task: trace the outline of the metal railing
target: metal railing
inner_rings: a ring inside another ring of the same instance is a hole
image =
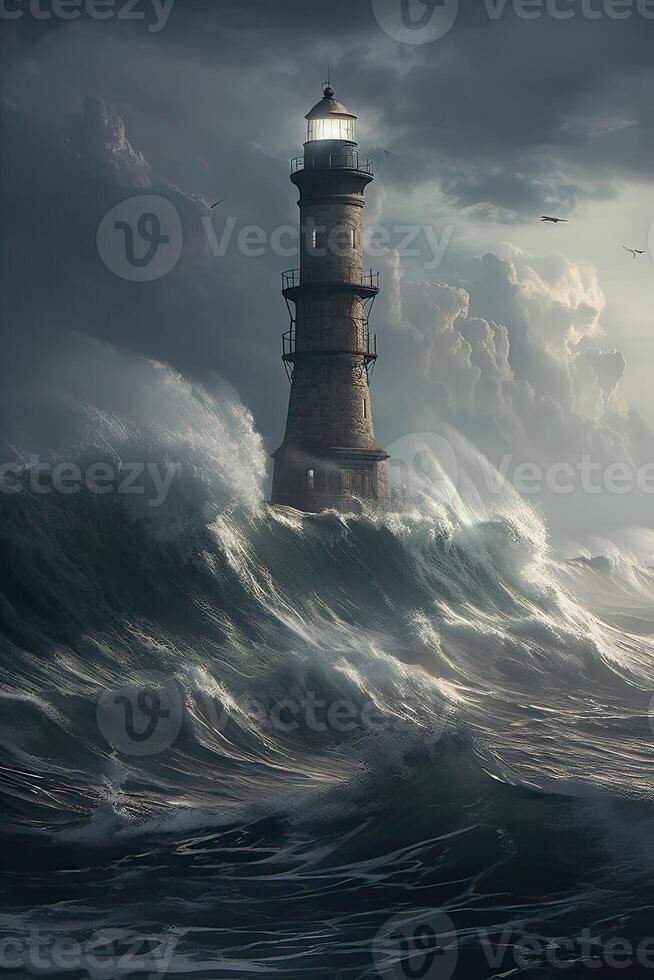
[[[374,166],[372,160],[362,156],[355,150],[342,150],[324,155],[316,154],[296,157],[291,160],[291,174],[311,169],[348,169],[374,176]]]
[[[282,335],[283,347],[283,356],[285,357],[295,354],[296,345],[295,329],[292,329]]]
[[[370,269],[371,270],[364,271],[356,281],[364,286],[379,289],[379,283],[380,275],[379,271]]]
[[[293,269],[282,273],[282,282],[283,290],[285,290],[299,287],[301,282],[300,269]]]
[[[372,358],[377,357],[377,334],[371,334],[366,326],[363,333],[363,344],[361,348],[350,352],[352,353],[365,354]],[[288,357],[296,354],[297,350],[296,343],[296,331],[294,327],[282,335],[283,349],[283,356]],[[309,348],[305,352],[316,354],[329,353],[332,348],[316,346]]]
[[[378,289],[380,275],[379,271],[370,269],[361,273],[350,269],[346,271],[345,276],[334,280],[307,280],[307,285],[319,287],[327,282],[330,285],[342,283],[348,285],[362,286],[366,288]],[[286,270],[282,275],[282,280],[283,290],[298,288],[302,285],[301,269]]]

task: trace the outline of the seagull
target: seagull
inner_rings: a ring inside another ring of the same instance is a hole
[[[211,205],[211,209],[213,209],[219,205],[223,203],[224,203],[225,199],[222,199]]]
[[[397,158],[398,156],[399,155],[387,149],[382,150],[386,156],[389,157]]]
[[[623,248],[627,251],[632,254],[634,261],[638,255],[645,254],[645,250],[639,250],[627,247],[623,245]]]
[[[556,224],[560,222],[566,222],[567,224],[568,219],[563,219],[556,217],[546,216],[542,216],[541,222],[548,222]]]

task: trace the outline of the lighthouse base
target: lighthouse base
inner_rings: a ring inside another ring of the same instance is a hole
[[[390,457],[380,449],[371,450],[335,447],[314,449],[305,447],[284,445],[273,454],[274,468],[271,503],[315,513],[330,508],[345,511],[355,510],[359,502],[372,501],[385,505],[389,503],[389,489],[385,461]]]

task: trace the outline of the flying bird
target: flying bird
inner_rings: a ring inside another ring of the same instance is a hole
[[[568,219],[564,219],[556,217],[546,216],[542,216],[541,222],[548,222],[556,224],[560,222],[566,222],[567,224]]]
[[[218,201],[211,205],[211,209],[213,209],[224,202],[225,199],[222,199]]]
[[[623,245],[623,248],[628,252],[632,254],[634,261],[638,255],[645,254],[645,250],[640,250],[627,247]]]
[[[386,156],[389,157],[397,158],[398,156],[399,155],[387,149],[382,150]]]

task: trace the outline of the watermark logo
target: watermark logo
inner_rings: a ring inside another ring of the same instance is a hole
[[[420,496],[435,497],[450,503],[455,499],[459,478],[459,465],[457,455],[451,443],[441,435],[433,432],[409,433],[384,447],[389,456],[387,467],[392,496],[400,503],[405,503]]]
[[[153,462],[125,461],[115,465],[106,461],[94,461],[83,467],[73,461],[61,461],[43,460],[35,453],[22,462],[13,461],[0,462],[0,494],[12,495],[24,493],[39,496],[58,494],[66,496],[87,492],[95,497],[113,494],[120,496],[139,496],[146,501],[149,508],[156,508],[165,504],[179,467],[172,464],[163,465]]]
[[[122,201],[104,216],[98,228],[96,242],[99,255],[109,270],[121,278],[136,282],[149,282],[162,278],[173,270],[178,262],[182,252],[183,236],[181,218],[175,206],[165,198],[154,195],[139,195]]]
[[[116,750],[126,755],[141,757],[156,755],[171,746],[181,731],[184,715],[184,700],[178,684],[175,680],[157,672],[148,672],[128,683],[103,693],[98,703],[97,712],[98,727],[105,740]]]
[[[654,222],[653,220],[649,227],[648,242],[649,252],[652,259],[654,262]]]
[[[457,932],[451,919],[445,912],[438,910],[416,910],[409,913],[398,915],[387,921],[378,932],[373,945],[373,960],[379,976],[388,980],[408,980],[413,977],[422,980],[450,980],[454,975],[458,960]]]
[[[505,977],[528,971],[538,971],[538,975],[553,976],[560,971],[563,976],[574,966],[605,976],[609,970],[626,970],[637,976],[649,974],[654,967],[654,938],[646,936],[640,939],[604,934],[596,927],[586,927],[573,936],[553,936],[533,935],[508,926],[504,928],[466,930],[466,947],[482,955],[489,971],[475,974],[481,976]],[[407,911],[388,920],[378,932],[373,942],[372,955],[378,975],[389,980],[403,980],[407,978],[423,978],[427,980],[449,980],[456,975],[459,958],[457,933],[450,917],[441,910],[416,910]],[[605,919],[604,926],[609,931],[610,923]]]
[[[179,212],[169,200],[155,195],[138,195],[121,202],[103,217],[97,232],[97,250],[104,264],[118,277],[137,282],[149,282],[163,277],[174,269],[181,255],[183,244],[183,231]],[[258,225],[240,225],[237,216],[226,216],[222,226],[215,226],[213,215],[202,215],[200,219],[209,252],[215,258],[223,258],[234,249],[244,258],[261,258],[269,254],[285,258],[304,256],[314,259],[333,257],[340,259],[349,258],[353,253],[352,228],[346,225],[319,225],[309,219],[302,228],[282,224],[270,230]],[[415,260],[429,273],[442,267],[454,234],[453,224],[438,228],[430,225],[376,224],[367,228],[356,247],[363,257],[375,258],[387,256],[392,250],[401,258]]]
[[[161,980],[168,975],[179,937],[175,929],[162,936],[140,934],[119,930],[105,930],[82,939],[71,936],[33,930],[28,934],[17,936],[5,935],[0,938],[0,974],[10,970],[9,976],[81,975],[106,980],[129,975],[142,977],[146,980]]]
[[[389,455],[387,466],[392,497],[398,503],[406,503],[422,496],[431,497],[452,505],[456,499],[462,479],[484,494],[500,497],[508,486],[526,498],[548,495],[625,496],[634,494],[654,496],[654,460],[645,460],[637,464],[620,460],[600,461],[585,453],[573,462],[568,460],[554,461],[545,465],[540,462],[516,458],[511,454],[505,454],[491,463],[482,456],[466,454],[461,458],[448,438],[434,432],[420,432],[405,435],[384,448]]]
[[[176,0],[0,0],[0,18],[6,20],[17,20],[27,16],[40,21],[52,19],[66,21],[76,20],[83,15],[93,20],[105,20],[113,18],[125,21],[149,21],[147,29],[149,33],[158,33],[166,26]]]
[[[654,0],[482,0],[489,19],[499,21],[508,10],[517,18],[528,21],[535,21],[548,16],[551,20],[566,21],[580,17],[591,22],[606,19],[620,21],[639,16],[646,20],[654,20]]]
[[[484,0],[479,4],[491,22],[498,22],[507,14],[525,21],[537,21],[545,17],[558,21],[569,21],[578,17],[588,21],[608,20],[623,21],[638,16],[645,20],[654,20],[654,0]],[[458,13],[458,0],[372,0],[373,13],[378,24],[387,35],[395,40],[408,44],[423,44],[435,42],[445,36],[455,24]]]
[[[383,31],[392,39],[407,44],[420,45],[434,42],[441,39],[453,28],[458,14],[459,0],[372,0],[373,13],[377,22]]]
[[[226,218],[223,228],[217,231],[210,216],[203,216],[201,220],[209,248],[214,257],[223,258],[233,246],[241,255],[248,258],[260,258],[270,253],[280,257],[289,258],[304,254],[313,259],[329,257],[346,258],[352,255],[352,230],[346,225],[335,225],[329,228],[308,220],[301,229],[290,225],[277,226],[270,233],[260,225],[245,225],[237,229],[238,219],[233,216]],[[440,229],[427,225],[411,225],[397,224],[390,226],[375,224],[365,230],[362,242],[364,255],[373,258],[383,257],[393,250],[399,257],[421,261],[425,271],[434,271],[442,266],[454,232],[454,226],[448,225]]]
[[[297,698],[286,697],[265,702],[249,695],[238,699],[238,710],[217,700],[205,692],[197,689],[194,695],[194,708],[201,713],[212,730],[225,735],[233,723],[241,724],[246,718],[248,724],[262,732],[289,736],[310,733],[332,739],[341,739],[352,734],[377,737],[383,735],[414,736],[415,748],[431,751],[443,736],[446,726],[446,714],[439,715],[435,710],[429,719],[420,724],[411,719],[382,710],[374,701],[358,702],[347,698],[329,699],[318,698],[310,689]],[[150,672],[102,693],[98,703],[97,720],[100,731],[106,741],[119,752],[133,756],[151,756],[167,750],[181,733],[184,717],[184,699],[176,680],[156,672]]]

